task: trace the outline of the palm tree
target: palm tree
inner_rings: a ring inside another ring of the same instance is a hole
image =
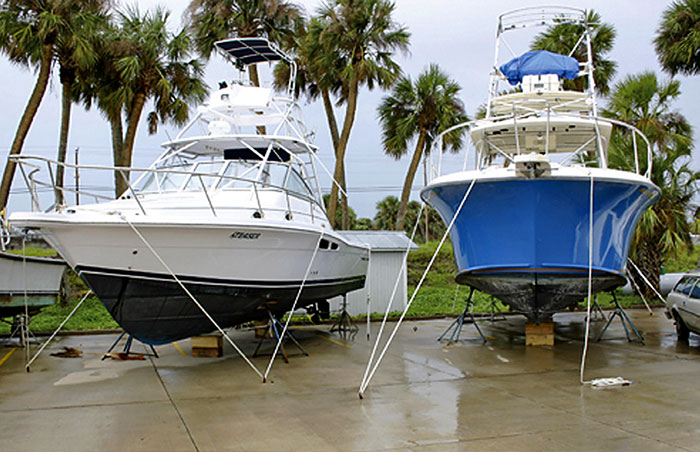
[[[339,76],[342,83],[341,101],[345,103],[346,107],[336,149],[336,163],[334,173],[334,180],[341,180],[344,169],[344,159],[355,116],[360,85],[365,85],[371,90],[376,85],[383,88],[391,86],[400,75],[400,66],[391,58],[395,50],[407,51],[410,33],[391,18],[396,4],[388,0],[330,0],[318,9],[318,15],[320,52],[314,56],[314,64],[334,77]],[[328,217],[334,220],[337,207],[338,185],[332,184]]]
[[[37,72],[37,80],[21,118],[13,141],[10,148],[10,156],[21,154],[23,145],[46,89],[53,64],[56,58],[56,47],[60,40],[72,34],[83,33],[76,28],[78,17],[82,17],[89,12],[100,8],[101,1],[79,0],[7,0],[0,4],[0,51],[6,55],[11,62],[29,68],[35,68]],[[6,206],[16,166],[15,162],[8,160],[0,184],[0,212]],[[83,57],[87,57],[85,49],[79,49]]]
[[[65,163],[66,157],[72,104],[79,98],[78,88],[82,84],[77,78],[83,79],[90,76],[91,71],[95,68],[97,57],[96,45],[101,33],[105,30],[108,17],[108,0],[82,0],[76,4],[74,14],[67,18],[69,26],[64,28],[57,38],[55,46],[55,58],[59,66],[59,77],[61,85],[61,124],[57,160],[61,163]],[[64,167],[59,164],[56,169],[55,184],[57,188],[56,193],[58,205],[63,203]]]
[[[611,83],[616,71],[617,64],[604,56],[612,50],[616,35],[615,28],[610,24],[602,23],[600,15],[592,10],[588,10],[586,14],[586,23],[591,33],[593,61],[595,67],[594,80],[597,90],[601,95],[608,95]],[[546,50],[561,54],[568,55],[574,48],[585,29],[584,25],[563,22],[549,27],[545,31],[537,35],[531,45],[531,50]],[[583,91],[587,88],[588,81],[586,77],[579,77],[573,80],[564,80],[564,89]],[[585,43],[581,43],[571,56],[582,62],[587,60],[587,51]]]
[[[170,13],[160,7],[142,14],[137,8],[128,8],[123,12],[118,13],[118,26],[113,28],[112,33],[102,47],[101,70],[97,72],[93,87],[86,102],[90,103],[95,100],[110,122],[112,129],[114,157],[114,164],[118,167],[130,167],[136,133],[146,102],[152,100],[155,109],[147,114],[149,133],[155,133],[159,123],[169,121],[182,125],[187,121],[189,114],[188,104],[203,101],[206,94],[202,65],[195,59],[188,59],[193,49],[192,41],[185,28],[176,33],[170,32],[166,26]],[[119,197],[127,188],[128,172],[123,170],[123,177],[118,170],[115,174],[115,194]],[[127,128],[123,131],[122,113],[125,117]]]
[[[700,35],[698,31],[700,27],[700,0],[677,0],[672,3],[664,11],[661,23],[654,40],[655,48],[659,61],[663,69],[673,75],[680,73],[688,75],[694,75],[700,73]]]
[[[384,97],[378,108],[379,120],[382,128],[384,151],[397,160],[408,153],[408,144],[415,139],[416,144],[403,186],[396,223],[396,230],[403,229],[404,217],[416,171],[425,153],[429,152],[435,137],[444,130],[468,120],[462,103],[458,97],[461,87],[435,64],[431,64],[426,70],[419,75],[415,82],[408,76],[402,77],[397,83],[389,96]],[[443,139],[443,150],[458,151],[461,147],[465,129],[461,128],[446,135]]]
[[[388,196],[376,203],[377,212],[374,218],[374,224],[377,230],[394,230],[396,225],[396,219],[398,215],[399,207],[399,201],[397,197],[393,196]]]
[[[690,168],[692,147],[692,129],[683,115],[671,109],[671,103],[681,95],[680,82],[676,80],[661,82],[652,71],[628,76],[614,87],[605,115],[634,125],[646,135],[652,146],[653,155],[651,179],[661,190],[660,198],[642,217],[633,237],[630,256],[651,282],[658,288],[659,278],[664,260],[674,255],[682,247],[691,245],[690,234],[692,226],[688,215],[691,211],[691,201],[696,192],[700,173]],[[628,170],[634,170],[631,137],[624,131],[616,129],[609,148],[610,166]],[[644,157],[646,149],[640,149],[640,155]],[[645,167],[648,162],[641,161]],[[643,283],[638,287],[646,287]]]
[[[208,59],[214,47],[214,42],[230,37],[233,32],[239,37],[265,37],[284,48],[288,48],[292,39],[298,22],[303,19],[303,9],[294,3],[283,0],[192,0],[187,9],[187,14],[189,26],[192,30],[197,49],[204,58]],[[259,78],[256,65],[248,66],[250,82],[256,86],[260,86]]]
[[[339,103],[342,103],[342,76],[340,72],[342,65],[341,59],[336,60],[336,67],[320,67],[317,56],[322,52],[320,37],[323,25],[318,18],[312,18],[309,22],[302,20],[298,22],[291,43],[291,47],[294,51],[297,68],[294,97],[298,98],[304,94],[309,101],[314,101],[321,97],[326,115],[333,148],[337,159],[339,136],[337,120],[335,114],[333,96],[339,98]],[[349,229],[349,221],[344,164],[341,170],[341,177],[337,181],[342,190],[341,196],[342,212],[341,221],[344,229]],[[274,81],[276,89],[286,89],[291,74],[289,65],[284,62],[275,66]]]

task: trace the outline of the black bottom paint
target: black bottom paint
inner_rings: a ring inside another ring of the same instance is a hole
[[[574,273],[524,272],[499,272],[495,273],[463,272],[456,275],[456,281],[460,284],[468,285],[497,298],[517,312],[524,314],[529,320],[538,323],[550,318],[555,313],[566,309],[582,301],[588,295],[588,272]],[[625,278],[619,275],[605,272],[594,272],[591,282],[592,292],[608,291],[625,284]]]
[[[137,274],[101,269],[78,269],[80,275],[99,298],[113,317],[126,332],[145,344],[158,345],[210,332],[217,329],[179,285],[170,276]],[[228,285],[221,281],[205,283],[200,277],[195,281],[182,276],[181,281],[212,318],[224,329],[252,320],[266,319],[268,310],[279,316],[291,309],[301,282],[278,286],[252,287],[240,281],[232,282]],[[306,282],[296,307],[302,307],[364,287],[365,276],[353,278],[319,282]]]

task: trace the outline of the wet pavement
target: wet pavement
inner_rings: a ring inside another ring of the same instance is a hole
[[[160,358],[140,361],[99,360],[117,335],[60,336],[25,373],[23,351],[0,346],[0,436],[3,450],[22,451],[308,451],[449,451],[636,450],[653,451],[700,450],[700,337],[692,335],[690,344],[676,342],[674,326],[658,309],[653,317],[643,310],[627,310],[647,344],[628,343],[619,320],[615,320],[601,342],[590,341],[584,380],[618,376],[634,382],[630,386],[596,389],[578,382],[585,324],[583,313],[564,313],[555,315],[555,347],[525,347],[524,318],[516,315],[497,322],[479,321],[490,342],[469,340],[448,346],[436,340],[452,319],[405,322],[361,401],[357,393],[371,350],[363,324],[354,339],[344,339],[328,332],[329,327],[303,327],[292,330],[310,356],[302,356],[297,349],[289,345],[290,364],[277,359],[265,384],[227,344],[222,358],[192,358],[189,341],[157,347]],[[232,331],[232,339],[249,354],[257,345],[252,331]],[[84,352],[78,359],[49,356],[66,345]],[[465,324],[462,339],[479,339],[473,325]],[[255,365],[264,372],[270,356],[253,358]],[[591,338],[595,339],[604,322],[593,322]],[[272,341],[263,345],[263,351],[272,351]],[[134,344],[134,351],[146,351],[142,344]],[[372,334],[376,334],[379,324],[372,323]]]

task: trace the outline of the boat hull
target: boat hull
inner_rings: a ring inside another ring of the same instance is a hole
[[[0,317],[7,317],[22,314],[27,310],[30,315],[37,313],[43,308],[53,304],[57,301],[60,291],[63,274],[66,267],[65,263],[59,259],[44,258],[16,255],[0,252]]]
[[[91,268],[78,268],[79,274],[98,296],[112,316],[124,330],[144,343],[156,345],[205,333],[215,330],[215,326],[175,280],[170,275],[146,274],[142,272],[128,272]],[[267,318],[268,311],[280,316],[291,309],[302,280],[283,283],[266,284],[259,281],[207,280],[178,275],[178,277],[192,295],[222,329],[249,321]],[[304,285],[297,306],[301,307],[364,287],[364,275],[350,278],[321,281],[309,281]]]
[[[127,224],[118,220],[108,223],[84,223],[46,214],[31,218],[28,213],[26,218],[15,217],[16,223],[37,230],[60,253],[94,292],[124,330],[142,342],[157,345],[212,331],[216,328],[172,275],[177,277],[202,307],[223,328],[266,317],[268,310],[278,315],[289,310],[309,269],[297,306],[301,308],[363,287],[368,263],[368,249],[348,242],[332,231],[301,225],[287,225],[239,223],[196,223],[184,224],[145,222]],[[317,244],[327,243],[314,254]]]
[[[584,177],[564,177],[479,179],[477,174],[477,180],[451,231],[451,238],[458,271],[457,283],[467,284],[494,296],[535,322],[540,322],[555,313],[582,300],[588,292],[590,199],[591,180]],[[658,197],[658,188],[647,181],[617,177],[605,177],[601,174],[593,183],[592,293],[609,290],[624,283],[623,272],[632,235],[642,213]],[[446,223],[450,222],[473,179],[463,179],[429,185],[422,192],[423,199],[437,210]]]

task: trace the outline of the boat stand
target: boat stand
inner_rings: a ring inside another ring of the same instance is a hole
[[[604,334],[616,316],[619,316],[620,320],[622,323],[628,342],[636,342],[645,345],[644,338],[629,317],[619,303],[613,291],[611,293],[615,305],[615,309],[608,319],[608,321],[598,337],[597,342],[601,341]],[[630,334],[630,329],[631,329],[636,337],[632,337]]]
[[[23,314],[18,314],[13,317],[11,322],[7,322],[3,320],[3,322],[10,324],[10,331],[9,340],[17,338],[19,347],[23,348],[27,346],[30,339],[36,338],[29,328],[31,318]]]
[[[502,321],[506,320],[506,317],[500,312],[496,312],[495,307],[496,301],[498,301],[494,298],[496,297],[490,296],[490,304],[489,308],[490,316],[490,322],[493,323],[496,321]]]
[[[593,302],[591,308],[591,321],[596,321],[605,320],[606,317],[604,312],[598,302],[597,294],[593,297]],[[583,320],[587,320],[586,316]]]
[[[468,318],[475,326],[484,344],[487,340],[480,328],[471,310],[473,303],[474,288],[472,288],[463,311],[442,334],[438,339],[438,341],[442,341],[447,334],[451,332],[449,339],[447,343],[449,345],[453,343],[458,342],[462,339],[460,339],[462,328],[465,322],[465,318]],[[472,339],[463,339],[464,340],[479,340],[476,338]]]
[[[291,333],[288,328],[283,337],[280,341],[280,332],[284,331],[284,327],[274,315],[268,310],[269,320],[264,333],[260,339],[252,356],[255,357],[259,356],[258,352],[268,333],[280,343],[280,347],[283,359],[286,363],[290,363],[283,343],[286,338],[290,339],[305,357],[309,355]]]
[[[160,358],[152,344],[143,344],[149,346],[152,353],[141,353],[131,352],[130,350],[134,339],[132,335],[128,335],[126,342],[123,349],[123,353],[127,355],[139,355],[152,356],[156,358]],[[124,330],[100,359],[105,360],[123,337],[128,334]]]
[[[336,322],[331,326],[330,332],[338,332],[341,336],[345,338],[348,334],[352,337],[359,331],[359,328],[351,317],[347,311],[347,299],[346,295],[343,295],[342,310],[340,316]]]

